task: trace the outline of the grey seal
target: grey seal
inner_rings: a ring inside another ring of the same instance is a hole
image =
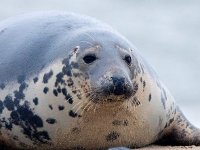
[[[138,50],[124,37],[109,26],[92,18],[76,14],[59,12],[40,12],[9,19],[0,23],[0,133],[0,139],[3,144],[16,148],[23,148],[28,149],[32,148],[91,149],[102,149],[114,147],[125,147],[129,148],[142,147],[154,143],[176,145],[200,145],[200,134],[199,130],[187,121],[175,102],[173,97],[164,85],[159,79],[151,67],[140,54]]]

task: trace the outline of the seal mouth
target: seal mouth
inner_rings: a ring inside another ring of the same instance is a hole
[[[111,102],[114,100],[112,99],[108,99],[105,101]]]
[[[89,97],[88,96],[89,100],[95,103],[109,103],[120,102],[122,103],[130,99],[134,96],[134,85],[128,78],[123,76],[124,75],[114,75],[111,77],[107,77],[99,81],[98,84],[93,84],[93,86],[90,86],[90,91],[92,91]]]
[[[123,102],[127,99],[120,98],[122,99],[116,98],[118,99],[114,98],[116,99],[110,98],[109,98],[104,101],[109,103],[118,102]]]
[[[101,92],[97,91],[99,92],[96,91],[92,93],[89,97],[89,100],[93,102],[94,103],[100,103],[98,104],[103,103],[109,103],[120,102],[122,103],[128,100],[132,95],[133,94],[120,95],[116,95],[111,93],[107,93],[106,91],[106,93],[101,90]]]

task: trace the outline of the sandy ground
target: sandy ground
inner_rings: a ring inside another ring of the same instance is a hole
[[[198,146],[160,146],[155,145],[151,146],[138,149],[139,150],[183,150],[188,149],[186,150],[190,149],[195,150],[200,150],[200,146],[196,147]]]

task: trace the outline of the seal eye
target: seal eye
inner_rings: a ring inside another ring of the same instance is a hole
[[[97,58],[95,55],[86,55],[83,59],[86,64],[89,64],[95,61]]]
[[[130,55],[126,55],[124,59],[128,65],[130,65],[132,60]]]

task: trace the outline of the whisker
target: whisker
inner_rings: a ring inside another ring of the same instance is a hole
[[[83,106],[84,105],[82,105],[80,106],[79,106],[75,112],[76,113],[78,113],[79,109],[80,111]]]
[[[75,109],[78,105],[82,103],[82,101],[79,101],[79,102],[75,104],[72,108],[73,109]]]
[[[81,105],[83,106],[79,107],[79,111],[82,107],[83,108],[80,114],[81,115],[83,115],[84,112],[86,107],[87,107],[89,103],[88,102],[85,106]]]
[[[88,106],[87,107],[86,111],[90,111],[88,110],[92,107],[90,106],[93,106],[92,101],[90,101]]]
[[[93,104],[90,104],[90,105],[87,109],[88,112],[93,106]]]
[[[89,101],[83,109],[84,112],[89,105],[90,105],[91,101]]]
[[[86,92],[82,91],[82,89],[80,88],[75,90],[81,94],[91,94],[93,92],[90,90]]]
[[[98,105],[99,104],[95,104],[94,114],[95,112],[96,114],[96,112]]]

